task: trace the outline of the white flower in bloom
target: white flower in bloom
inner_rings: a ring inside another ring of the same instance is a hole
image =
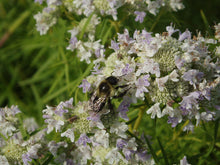
[[[43,14],[39,12],[37,13],[39,14],[34,15],[34,19],[35,19],[37,23],[36,22],[37,31],[41,32],[40,33],[40,35],[42,35],[46,34],[49,29],[49,26],[45,23],[41,23],[41,21],[43,18]]]
[[[33,117],[31,118],[26,118],[23,122],[24,128],[26,128],[27,132],[30,133],[34,132],[37,128],[38,129],[39,126],[38,125]]]
[[[162,117],[162,115],[161,110],[159,106],[160,104],[161,103],[157,103],[155,104],[147,110],[147,114],[151,114],[151,118],[154,119],[156,115],[159,119],[160,118]]]
[[[174,11],[180,10],[184,8],[184,5],[182,4],[182,0],[170,0],[170,6],[173,10]]]
[[[179,76],[176,70],[173,70],[169,75],[169,79],[170,79],[175,82],[178,82],[179,80],[177,77]]]
[[[174,33],[180,30],[176,29],[175,30],[173,26],[172,26],[172,22],[171,25],[171,26],[167,26],[166,29],[168,33],[168,36],[170,36]]]
[[[190,165],[187,161],[186,155],[185,157],[184,155],[183,159],[180,160],[180,165]]]
[[[122,123],[120,122],[114,122],[111,127],[110,129],[110,133],[114,133],[119,136],[123,138],[127,138],[127,136],[125,132],[128,130],[128,126],[123,122]]]
[[[137,150],[137,146],[138,146],[136,142],[135,143],[135,138],[133,138],[135,137],[131,138],[128,142],[127,146],[125,146],[131,150],[136,151]]]
[[[67,129],[65,132],[61,133],[61,137],[65,137],[63,136],[70,138],[71,142],[74,142],[75,137],[74,134],[74,130],[72,129]]]
[[[47,128],[47,133],[49,134],[55,127],[55,131],[61,131],[61,128],[64,124],[65,119],[64,114],[67,113],[68,113],[68,109],[73,109],[72,102],[73,102],[73,98],[70,98],[70,99],[64,102],[60,102],[60,104],[56,107],[45,106],[48,108],[42,111],[44,115],[43,114],[43,118],[45,118],[45,123],[48,123]]]
[[[206,113],[208,112],[202,112],[201,115],[198,111],[197,114],[195,116],[196,122],[196,126],[198,126],[201,120],[206,121],[206,122],[209,121],[213,120],[215,115],[215,112],[210,113],[212,112]]]
[[[149,92],[147,88],[146,87],[150,85],[149,80],[148,80],[150,76],[151,75],[144,75],[146,76],[142,76],[139,78],[138,79],[135,83],[135,84],[137,88],[135,95],[137,98],[141,98],[144,99],[144,94],[148,92]]]
[[[1,124],[0,127],[0,133],[1,133],[6,137],[11,136],[14,134],[12,133],[16,131],[16,129],[14,125],[13,126],[11,122],[2,122],[4,123],[0,123]]]
[[[109,133],[108,133],[104,130],[98,130],[95,134],[92,140],[94,141],[92,142],[96,142],[93,144],[97,145],[95,144],[100,145],[101,145],[106,148],[110,147],[109,146]]]
[[[34,15],[34,20],[35,18],[36,22],[37,31],[41,32],[40,33],[40,35],[42,35],[46,34],[50,27],[54,25],[56,23],[57,19],[55,17],[51,17],[49,13],[43,12],[42,13],[38,12],[38,14]],[[51,9],[52,13],[53,11],[54,10],[56,9]]]
[[[220,41],[220,23],[217,23],[219,24],[214,26],[215,28],[215,38],[219,40],[217,41]]]
[[[90,160],[92,158],[92,154],[90,146],[86,145],[87,146],[81,145],[79,146],[75,149],[75,150],[71,152],[71,154],[74,158],[74,162],[76,162],[72,164],[80,164],[85,165],[87,164],[87,160]]]
[[[123,162],[127,163],[129,162],[125,159],[124,158],[120,153],[117,148],[112,149],[108,154],[107,154],[105,158],[107,159],[109,164],[118,164],[119,161],[123,160]]]
[[[156,78],[156,82],[160,91],[163,91],[165,86],[165,84],[167,81],[169,77],[170,76],[166,76],[161,78]]]
[[[159,64],[155,62],[153,61],[155,60],[148,58],[146,58],[141,60],[143,60],[143,62],[141,61],[142,62],[138,65],[139,67],[139,68],[136,72],[136,76],[138,76],[142,73],[148,73],[155,74],[157,78],[158,77],[160,76],[160,71]]]
[[[65,148],[69,145],[65,142],[60,142],[56,143],[55,141],[50,141],[47,146],[48,146],[49,150],[53,155],[53,156],[57,156],[57,150],[61,147],[65,147]]]
[[[167,106],[163,109],[162,113],[162,117],[163,116],[168,114],[170,117],[174,117],[174,109],[168,105],[165,105]]]
[[[92,57],[92,53],[91,52],[86,50],[84,46],[83,46],[81,41],[79,41],[78,44],[78,49],[79,51],[77,55],[80,57],[80,61],[84,61],[85,60],[88,64],[91,62],[90,59],[91,55]]]
[[[29,157],[33,159],[37,159],[38,157],[37,153],[40,148],[42,147],[41,144],[35,144],[28,149],[28,153]]]
[[[78,147],[81,152],[83,155],[83,159],[87,160],[90,159],[91,159],[91,150],[90,146],[86,145],[87,146],[82,146],[82,145]]]
[[[148,6],[147,7],[148,10],[151,14],[156,15],[156,13],[157,13],[159,8],[160,8],[163,4],[164,6],[163,1],[159,0],[153,1],[149,0],[145,0],[145,2],[146,2]]]
[[[73,29],[68,31],[70,34],[71,32],[71,38],[76,37],[76,36],[79,32],[78,28],[76,28],[74,27]]]
[[[190,131],[193,132],[194,130],[194,126],[191,121],[183,128],[183,131],[188,131],[186,132]]]

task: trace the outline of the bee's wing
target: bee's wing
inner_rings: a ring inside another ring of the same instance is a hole
[[[107,99],[107,97],[106,96],[103,96],[99,97],[95,97],[97,98],[90,101],[90,105],[91,109],[95,112],[98,112],[102,110],[106,103]]]

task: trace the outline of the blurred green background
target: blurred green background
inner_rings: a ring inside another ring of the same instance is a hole
[[[92,65],[88,65],[81,61],[71,52],[66,50],[70,34],[66,32],[74,26],[66,18],[63,14],[57,24],[50,29],[46,35],[42,36],[36,31],[35,22],[33,15],[42,10],[42,6],[34,3],[34,0],[1,0],[0,3],[0,107],[18,105],[21,111],[27,116],[34,116],[41,125],[43,122],[41,111],[48,105],[56,105],[61,101],[74,97],[74,100],[83,100],[85,96],[78,87],[83,79],[88,75]],[[166,146],[165,150],[170,163],[179,163],[174,161],[181,159],[185,153],[189,158],[187,159],[193,164],[220,164],[220,149],[218,129],[218,122],[204,124],[200,127],[195,129],[194,133],[186,133],[181,131],[182,127],[174,129],[166,123],[166,119],[161,119],[157,121],[157,131],[154,128],[156,122],[151,120],[147,115],[142,123],[140,129],[153,137],[153,145],[157,155],[161,156],[162,152],[159,147],[158,139],[154,138],[155,134],[159,138],[162,144]],[[203,1],[199,0],[184,0],[185,9],[176,13],[167,11],[162,8],[157,16],[148,15],[143,24],[139,24],[138,29],[145,29],[154,33],[162,33],[172,21],[176,28],[182,31],[189,29],[195,36],[199,30],[203,36],[211,37],[214,33],[214,25],[220,23],[220,0]],[[128,20],[135,17],[129,16],[124,21],[117,32],[122,32],[124,27],[135,30],[137,24]],[[108,37],[109,40],[105,43],[107,45],[112,37],[116,37],[115,33],[112,32]]]

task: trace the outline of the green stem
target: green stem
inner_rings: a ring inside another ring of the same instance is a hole
[[[24,12],[19,16],[21,17],[19,17],[13,22],[11,26],[10,25],[8,30],[3,36],[0,40],[0,47],[4,46],[3,45],[9,37],[22,23],[29,15],[30,13],[30,11],[26,11]]]
[[[153,30],[157,24],[159,20],[164,13],[164,9],[162,9],[157,16],[156,20],[155,21],[151,27],[150,31],[154,31]]]
[[[142,107],[141,106],[139,111],[137,120],[136,120],[134,125],[133,130],[137,130],[140,124],[142,118],[145,111],[145,106]]]
[[[4,135],[0,133],[0,137],[5,141],[7,141],[7,139]]]

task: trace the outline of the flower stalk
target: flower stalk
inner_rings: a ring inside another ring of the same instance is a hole
[[[141,122],[144,112],[145,112],[146,106],[141,106],[139,110],[138,117],[135,122],[133,129],[133,130],[137,131],[138,128]]]

